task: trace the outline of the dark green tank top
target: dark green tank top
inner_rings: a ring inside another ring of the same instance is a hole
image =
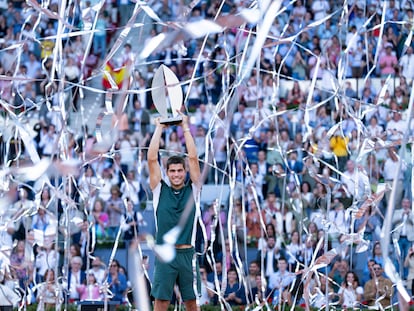
[[[156,244],[164,244],[163,236],[166,233],[177,225],[180,220],[180,218],[189,201],[191,205],[192,209],[176,242],[176,244],[192,244],[194,231],[193,229],[195,225],[195,209],[196,211],[193,195],[193,191],[190,180],[185,186],[179,190],[175,190],[169,186],[162,180],[159,200],[156,212],[157,226]]]

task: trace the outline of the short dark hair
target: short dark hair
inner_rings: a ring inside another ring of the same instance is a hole
[[[183,157],[181,156],[174,156],[176,155],[169,157],[167,161],[166,166],[167,170],[168,170],[170,165],[173,164],[182,164],[184,168],[185,166],[185,161]]]

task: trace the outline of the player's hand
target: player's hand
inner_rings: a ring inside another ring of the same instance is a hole
[[[155,118],[154,122],[156,126],[157,127],[166,128],[166,125],[165,124],[161,124],[160,122],[161,118],[160,117],[156,117],[158,118]]]
[[[181,126],[184,128],[184,127],[188,126],[189,122],[188,123],[189,119],[187,115],[186,115],[182,112],[178,110],[177,111],[177,112],[182,118]]]

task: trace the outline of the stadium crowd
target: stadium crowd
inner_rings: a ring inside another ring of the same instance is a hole
[[[84,164],[80,176],[68,179],[55,175],[48,184],[43,178],[26,185],[10,182],[7,191],[13,202],[2,217],[1,247],[8,255],[1,260],[2,288],[16,288],[28,303],[38,302],[47,307],[64,301],[103,300],[109,291],[112,301],[131,302],[127,272],[115,259],[108,266],[96,256],[87,256],[100,243],[116,241],[119,228],[125,245],[133,239],[145,240],[141,233],[146,223],[140,211],[143,203],[151,200],[145,151],[152,133],[154,112],[150,89],[154,72],[161,63],[172,69],[180,81],[194,80],[183,87],[192,123],[191,128],[203,166],[211,166],[205,184],[235,184],[230,200],[205,204],[202,217],[210,247],[200,258],[202,285],[201,304],[244,305],[267,301],[275,306],[309,303],[318,309],[330,301],[346,307],[380,304],[386,308],[396,301],[396,290],[385,273],[380,238],[394,180],[397,178],[389,253],[410,294],[414,277],[414,215],[411,198],[411,143],[401,144],[406,135],[413,137],[414,124],[406,123],[414,73],[413,43],[410,36],[414,30],[413,3],[409,1],[362,1],[348,1],[347,14],[341,16],[342,2],[322,0],[283,2],[287,9],[276,17],[260,54],[260,61],[249,78],[236,86],[238,66],[242,66],[242,49],[258,28],[247,24],[243,30],[232,28],[208,38],[204,47],[200,38],[187,40],[180,49],[170,47],[154,52],[147,58],[145,66],[135,70],[129,106],[121,113],[113,115],[112,124],[120,133],[111,151],[102,156],[96,149],[97,137],[85,127],[81,132],[67,131],[58,107],[63,99],[67,109],[79,110],[79,83],[101,64],[116,34],[127,22],[134,4],[122,0],[117,3],[108,2],[97,12],[97,1],[71,2],[63,17],[70,26],[65,31],[86,30],[86,35],[57,38],[59,21],[23,1],[9,1],[0,13],[0,74],[8,79],[0,79],[2,118],[15,114],[23,118],[30,113],[38,117],[33,142],[40,157],[80,159]],[[214,18],[218,14],[237,14],[250,1],[211,1],[201,1],[191,11],[188,22]],[[0,139],[2,168],[30,161],[30,152],[18,135],[9,141]],[[181,128],[170,127],[162,142],[161,163],[170,155],[185,153]],[[162,21],[176,21],[183,13],[179,1],[161,1],[153,9]],[[337,254],[325,268],[314,270],[312,275],[301,273],[332,250]],[[114,62],[120,65],[137,59],[128,42]],[[58,66],[54,67],[53,50],[58,40],[62,40],[64,55]],[[166,24],[154,24],[146,43],[162,32],[168,34],[170,30]],[[51,1],[47,10],[59,13],[59,2]],[[70,252],[65,252],[60,241],[70,238]],[[93,51],[84,58],[91,35]],[[226,104],[234,89],[236,105]],[[63,98],[58,84],[64,80]],[[275,43],[281,37],[295,40]],[[310,81],[315,78],[318,86],[311,88]],[[245,268],[239,259],[249,263]]]

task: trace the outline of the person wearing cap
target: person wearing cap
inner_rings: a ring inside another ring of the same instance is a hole
[[[386,76],[390,75],[394,76],[396,73],[396,68],[398,65],[398,60],[396,56],[393,52],[393,47],[392,43],[388,42],[385,45],[385,53],[380,56],[379,59],[380,70],[381,76]]]

